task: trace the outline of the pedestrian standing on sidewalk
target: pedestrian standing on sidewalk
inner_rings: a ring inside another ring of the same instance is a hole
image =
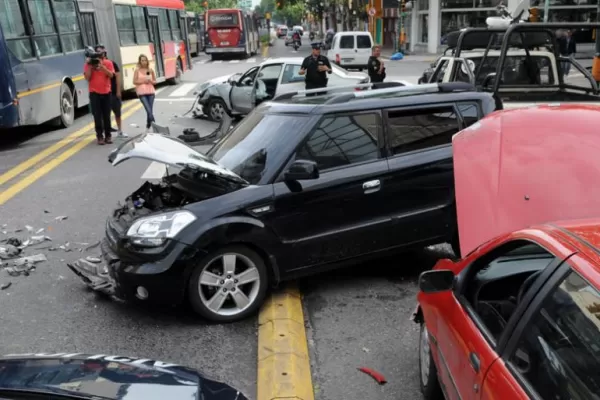
[[[155,120],[153,114],[153,107],[155,96],[155,92],[156,76],[154,70],[150,67],[148,58],[143,54],[139,56],[137,67],[134,73],[134,84],[136,87],[136,92],[145,109],[147,115],[146,132],[150,133],[152,124]]]
[[[372,47],[372,54],[368,61],[368,74],[370,78],[371,83],[379,83],[384,81],[386,74],[384,64],[381,60],[381,48],[378,44]]]
[[[121,86],[122,88],[121,80],[121,76],[120,69],[117,63],[113,60],[110,60],[107,56],[105,57],[113,63],[114,70],[114,74],[111,80],[111,108],[114,115],[117,126],[117,130],[111,127],[111,132],[117,132],[117,137],[124,138],[128,137],[128,135],[124,134],[122,130],[122,121],[121,117],[122,101]],[[95,50],[96,52],[101,53],[106,53],[106,49],[102,45],[98,45]]]
[[[573,34],[572,30],[567,30],[558,40],[560,55],[572,59],[575,57],[576,51],[576,43],[574,37],[571,35]],[[561,64],[563,74],[563,78],[567,76],[570,72],[571,62],[567,61],[563,61]]]
[[[94,118],[95,128],[98,145],[112,144],[111,135],[111,80],[114,75],[114,67],[112,62],[106,58],[106,52],[99,54],[98,58],[86,58],[86,62],[84,66],[84,78],[88,81],[90,102],[91,108]],[[96,48],[103,47],[102,45],[97,45]]]

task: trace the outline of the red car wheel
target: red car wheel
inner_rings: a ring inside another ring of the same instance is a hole
[[[429,337],[425,322],[421,323],[419,346],[419,358],[420,386],[425,400],[440,400],[444,398],[438,379],[437,370],[431,354],[430,347]]]

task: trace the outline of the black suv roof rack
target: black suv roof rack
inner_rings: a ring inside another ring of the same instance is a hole
[[[338,94],[326,101],[325,104],[339,104],[358,99],[375,98],[381,97],[385,98],[437,93],[450,93],[476,91],[476,87],[470,83],[460,82],[448,82],[446,83],[436,83],[385,88],[386,89],[373,90]]]

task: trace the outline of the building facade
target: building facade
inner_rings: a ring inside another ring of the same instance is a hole
[[[485,20],[490,16],[497,16],[496,7],[500,0],[412,0],[413,7],[404,20],[409,50],[416,53],[439,53],[444,47],[444,38],[450,32],[467,27],[476,27],[485,26]],[[596,21],[597,15],[598,0],[550,0],[548,22],[587,22]],[[398,2],[394,0],[383,0],[383,39],[382,44],[386,47],[393,47],[398,24]],[[589,31],[582,31],[574,33],[578,43],[588,43],[593,41],[593,33]],[[544,19],[543,0],[531,0],[529,7],[538,8],[540,21]],[[514,10],[518,5],[520,0],[505,0],[508,10]]]

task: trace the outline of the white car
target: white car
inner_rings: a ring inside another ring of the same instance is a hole
[[[251,68],[244,73],[224,76],[216,78],[202,84],[197,92],[199,97],[198,105],[192,113],[196,116],[205,115],[211,120],[219,122],[225,111],[232,116],[242,116],[248,114],[256,105],[262,101],[268,100],[285,93],[294,92],[305,89],[305,77],[298,74],[303,60],[300,56],[292,58],[279,58],[267,60],[259,65]],[[333,73],[329,75],[328,87],[339,86],[347,86],[369,82],[369,75],[358,72],[351,72],[332,64]]]

